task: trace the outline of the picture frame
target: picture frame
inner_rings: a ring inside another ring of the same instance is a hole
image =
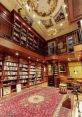
[[[68,36],[67,39],[67,52],[71,52],[74,51],[74,45],[76,42],[74,35],[70,35],[72,36]]]
[[[53,75],[53,69],[51,64],[48,64],[48,75]]]
[[[75,39],[73,35],[69,36],[67,38],[67,45],[71,45],[75,44]]]
[[[60,64],[59,67],[59,72],[65,72],[66,70],[65,69],[65,65],[64,64]]]

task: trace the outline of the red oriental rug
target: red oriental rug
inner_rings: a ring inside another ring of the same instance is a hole
[[[65,110],[62,106],[59,110],[58,113],[56,112],[59,104],[61,104],[61,102],[65,96],[65,95],[60,94],[58,90],[57,90],[53,87],[47,87],[45,88],[32,90],[31,92],[30,90],[28,91],[15,96],[13,96],[7,99],[4,99],[0,100],[0,117],[71,117],[71,116],[70,111],[63,111]],[[69,115],[70,113],[70,116],[67,115]]]

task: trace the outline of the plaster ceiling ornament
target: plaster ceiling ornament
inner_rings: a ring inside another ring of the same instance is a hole
[[[41,20],[42,24],[46,27],[44,28],[51,28],[49,27],[53,26],[52,20],[50,19],[46,19],[48,20]]]
[[[25,21],[30,25],[32,25],[34,21],[33,20],[30,16],[26,16],[25,18],[24,16]]]
[[[55,22],[55,23],[59,23],[64,20],[65,20],[65,17],[64,12],[62,8],[62,6],[59,11],[53,18]]]
[[[77,24],[70,25],[72,26],[69,28],[68,16],[67,17],[66,6],[64,0],[17,0],[19,5],[20,5],[20,8],[21,6],[23,11],[24,9],[26,13],[27,14],[22,16],[26,17],[26,20],[29,20],[30,23],[32,28],[37,32],[46,40],[48,40],[56,37],[74,30],[75,29],[79,28],[77,26]],[[53,29],[55,30],[50,30]]]
[[[43,17],[51,15],[55,10],[57,6],[58,0],[27,0],[28,7],[29,5],[32,9],[32,10],[36,12],[36,14]]]

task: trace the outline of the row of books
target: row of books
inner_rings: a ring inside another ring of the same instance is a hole
[[[11,66],[15,67],[19,65],[18,64],[13,62],[4,62],[4,65],[7,66]]]
[[[18,67],[17,69],[17,66],[4,66],[4,70],[8,70],[17,71]]]
[[[21,78],[19,79],[27,79],[28,77],[28,75],[24,75],[19,77]]]
[[[24,68],[26,67],[22,68],[21,66],[20,70],[21,72],[24,71],[28,71],[28,68]]]
[[[4,80],[4,81],[13,80],[17,80],[17,76],[10,76],[6,77],[5,75]]]
[[[4,75],[8,76],[9,75],[13,76],[11,75],[17,75],[17,72],[9,71],[8,72],[4,71]]]
[[[26,72],[19,72],[21,76],[22,75],[28,75],[28,73]]]
[[[27,68],[28,68],[28,65],[24,64],[21,64],[18,66],[24,68],[22,67]]]

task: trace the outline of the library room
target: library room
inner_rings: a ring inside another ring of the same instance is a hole
[[[0,117],[82,117],[82,0],[0,0]]]

